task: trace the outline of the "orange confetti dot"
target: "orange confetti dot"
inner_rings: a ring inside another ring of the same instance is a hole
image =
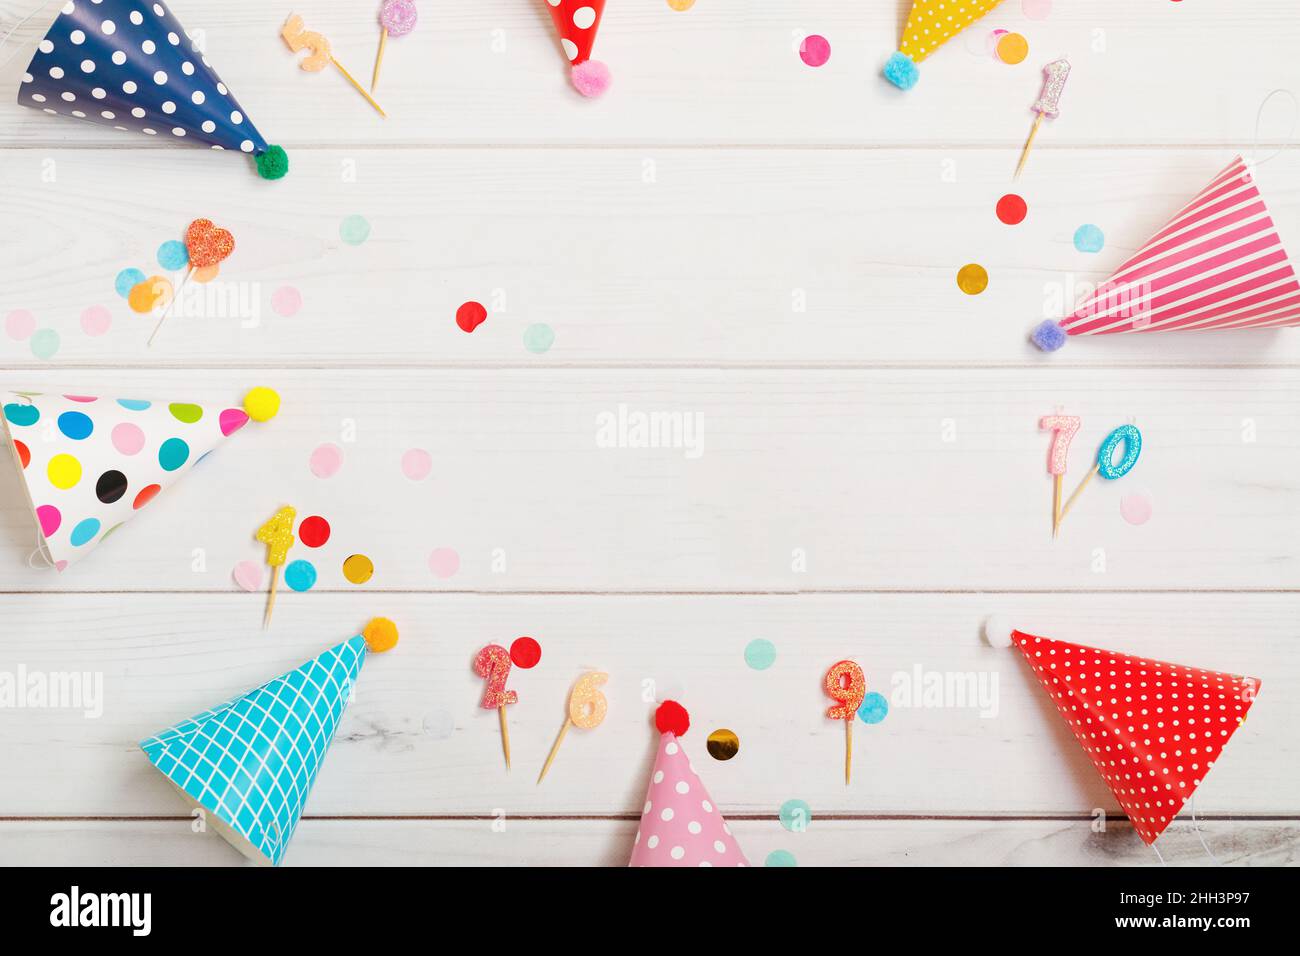
[[[1016,33],[1008,33],[998,41],[996,51],[999,58],[1005,63],[1013,65],[1021,62],[1027,57],[1029,50],[1028,42],[1023,35]]]
[[[192,273],[192,277],[195,282],[202,283],[209,282],[218,277],[220,270],[220,264],[214,264],[212,265],[194,269]]]
[[[172,283],[167,278],[159,276],[151,276],[133,287],[128,294],[128,305],[136,313],[147,314],[160,306],[164,306],[171,301],[173,290]]]

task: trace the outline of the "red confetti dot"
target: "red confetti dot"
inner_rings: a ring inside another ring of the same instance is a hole
[[[471,333],[487,319],[487,311],[483,305],[474,301],[467,301],[459,307],[456,314],[456,322],[460,329],[467,333]]]
[[[329,540],[331,529],[327,520],[320,516],[309,516],[300,523],[298,535],[300,540],[305,546],[313,548],[321,547]]]
[[[22,468],[26,469],[30,462],[30,452],[26,445],[21,441],[15,439],[14,442]]]
[[[514,665],[524,669],[530,669],[539,663],[541,656],[541,649],[539,643],[532,638],[524,636],[519,638],[512,643],[510,650],[510,656]]]
[[[1016,194],[1006,194],[999,199],[996,206],[996,214],[999,220],[1005,224],[1014,225],[1021,223],[1027,216],[1027,205],[1024,199]]]
[[[155,498],[161,490],[160,484],[151,484],[142,489],[136,496],[133,503],[133,509],[138,510],[142,508]]]

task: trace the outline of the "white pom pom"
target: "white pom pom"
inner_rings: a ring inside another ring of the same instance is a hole
[[[1012,647],[1012,635],[1013,629],[1008,618],[1002,615],[993,615],[986,620],[984,627],[984,636],[989,645],[995,647]]]

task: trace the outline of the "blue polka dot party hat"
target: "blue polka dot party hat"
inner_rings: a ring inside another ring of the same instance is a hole
[[[287,172],[287,159],[281,147],[269,145],[206,59],[203,38],[195,39],[162,2],[151,0],[68,0],[39,44],[18,88],[18,103],[50,114],[69,116],[121,130],[134,130],[155,138],[245,153],[255,157],[260,175],[277,180]]]
[[[276,411],[262,400],[270,390],[258,389],[251,392],[243,408],[208,408],[190,403],[10,392],[0,394],[3,428],[23,479],[35,520],[38,549],[28,558],[32,565],[38,555],[60,572],[89,553],[251,419],[268,420]]]
[[[203,809],[207,823],[248,858],[262,865],[278,865],[282,860],[369,651],[379,653],[396,645],[397,631],[391,621],[381,618],[371,621],[362,633],[256,688],[149,737],[139,744],[146,757],[190,803]]]

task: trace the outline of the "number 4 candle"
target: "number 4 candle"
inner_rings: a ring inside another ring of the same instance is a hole
[[[269,628],[274,607],[280,569],[286,563],[288,550],[294,545],[295,539],[293,533],[296,511],[293,507],[287,506],[280,509],[275,516],[260,527],[256,534],[256,540],[267,545],[267,562],[272,568],[272,574],[264,620],[264,629]]]

